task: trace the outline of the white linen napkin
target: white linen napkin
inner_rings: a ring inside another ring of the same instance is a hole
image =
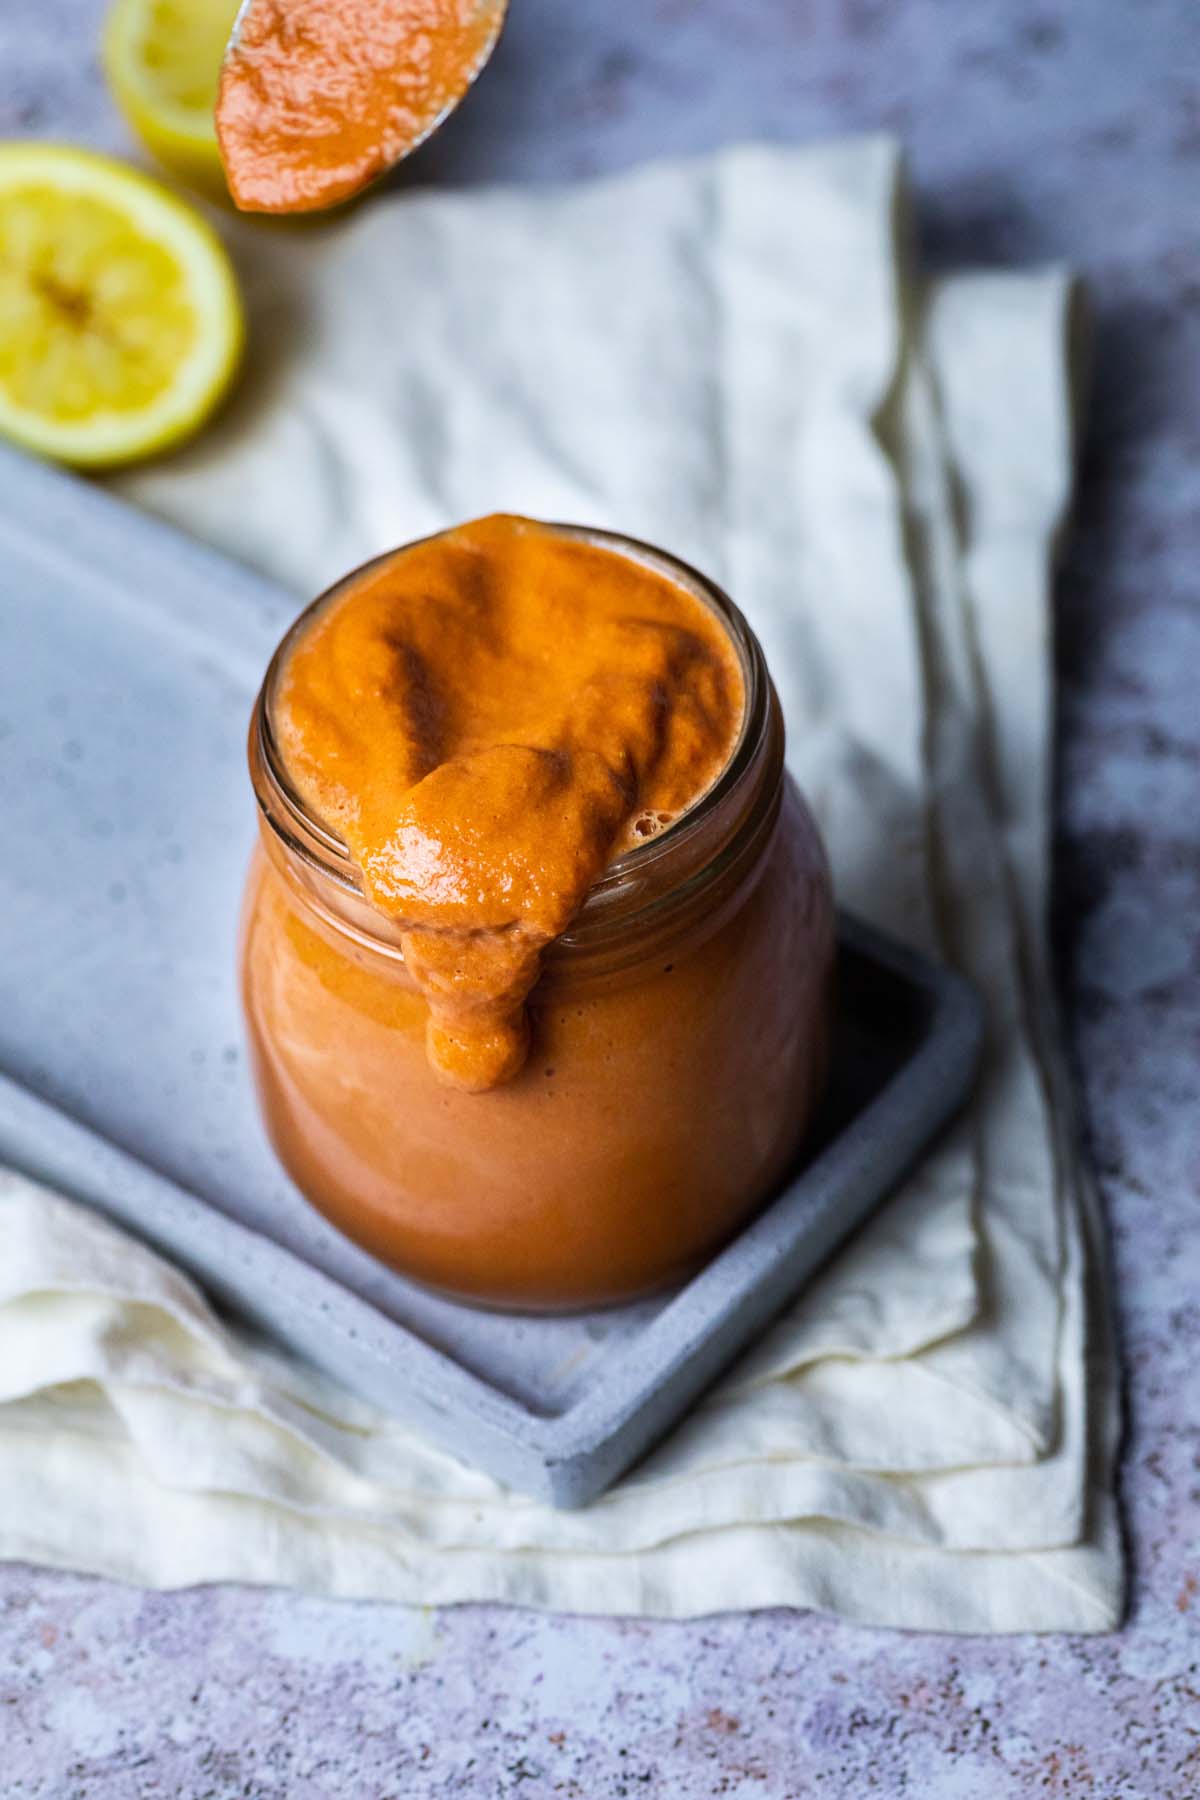
[[[304,232],[236,231],[258,333],[249,382],[221,423],[187,452],[119,481],[125,493],[309,594],[368,554],[475,513],[504,509],[616,527],[664,543],[724,581],[763,639],[789,722],[789,760],[822,817],[843,902],[962,965],[989,1001],[985,1080],[969,1115],[707,1402],[610,1494],[578,1514],[556,1514],[461,1466],[279,1354],[224,1327],[183,1277],[99,1219],[13,1175],[0,1186],[9,1254],[0,1282],[0,1551],[163,1585],[234,1577],[421,1602],[495,1598],[576,1610],[677,1615],[774,1604],[819,1605],[864,1621],[952,1630],[1107,1629],[1120,1614],[1122,1569],[1109,1481],[1116,1413],[1090,1189],[1080,1176],[1047,978],[1044,932],[1049,735],[1048,566],[1070,484],[1069,284],[1061,274],[960,276],[920,296],[896,239],[902,187],[894,146],[872,139],[805,150],[743,150],[570,189],[395,196]]]

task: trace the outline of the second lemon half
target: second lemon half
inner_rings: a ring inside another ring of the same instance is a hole
[[[104,25],[103,60],[110,87],[127,120],[146,147],[180,178],[211,193],[224,193],[225,185],[213,120],[220,66],[237,8],[237,0],[114,0]]]

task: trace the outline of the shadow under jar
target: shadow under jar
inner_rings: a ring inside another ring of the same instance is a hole
[[[676,822],[608,866],[565,934],[549,947],[529,1003],[529,1058],[515,1079],[479,1094],[445,1086],[426,1058],[426,1002],[407,973],[396,927],[366,901],[347,847],[298,798],[279,750],[272,713],[281,667],[315,614],[366,572],[357,571],[302,613],[272,659],[250,723],[249,762],[261,823],[242,916],[242,987],[255,1079],[269,1134],[288,1173],[320,1213],[387,1264],[432,1287],[489,1306],[556,1311],[624,1300],[683,1278],[705,1260],[770,1196],[795,1158],[820,1098],[828,1066],[835,928],[827,861],[813,818],[783,766],[783,721],[760,647],[738,610],[719,589],[675,558],[623,536],[573,527],[547,527],[643,564],[683,587],[719,617],[739,656],[746,696],[740,734],[721,776]]]

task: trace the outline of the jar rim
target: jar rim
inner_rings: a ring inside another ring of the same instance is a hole
[[[645,541],[615,531],[569,523],[536,521],[539,528],[579,543],[591,544],[638,562],[683,587],[716,615],[737,652],[743,683],[742,719],[730,756],[716,779],[664,829],[615,858],[595,881],[559,945],[568,949],[592,935],[600,914],[610,915],[618,901],[621,930],[636,931],[642,916],[657,908],[656,900],[638,903],[668,862],[677,860],[748,785],[774,730],[778,738],[778,779],[782,774],[782,722],[762,648],[740,609],[723,588],[685,561]],[[349,847],[304,801],[292,782],[273,727],[273,700],[288,655],[318,613],[354,584],[401,554],[443,533],[431,533],[370,558],[322,591],[296,617],[272,654],[256,702],[250,728],[251,773],[259,810],[269,827],[304,864],[362,900],[362,886]],[[720,850],[699,872],[715,874],[722,859]],[[677,897],[681,884],[675,881],[661,898]]]

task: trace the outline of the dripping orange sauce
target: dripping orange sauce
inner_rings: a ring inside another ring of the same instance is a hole
[[[543,952],[567,927],[609,861],[684,811],[724,769],[742,720],[743,686],[736,655],[723,625],[701,601],[646,565],[513,517],[495,516],[426,540],[377,568],[318,617],[287,660],[275,705],[275,729],[294,782],[308,805],[339,832],[355,858],[370,903],[400,927],[406,965],[429,1005],[428,1056],[441,1078],[472,1091],[510,1080],[526,1059],[526,997],[538,978]]]

